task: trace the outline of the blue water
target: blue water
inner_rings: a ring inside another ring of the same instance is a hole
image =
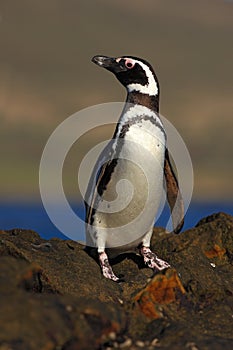
[[[5,230],[16,228],[30,229],[35,231],[40,234],[40,236],[46,239],[54,237],[65,239],[67,238],[64,234],[57,229],[50,220],[41,202],[35,203],[0,203],[0,229]],[[233,203],[216,203],[192,202],[187,212],[185,220],[184,230],[195,226],[198,221],[204,217],[219,212],[224,212],[233,215]],[[166,209],[157,222],[155,226],[166,226],[168,218],[168,210]],[[78,216],[83,219],[85,211],[82,204],[72,206]],[[77,240],[84,240],[84,222],[77,229]]]

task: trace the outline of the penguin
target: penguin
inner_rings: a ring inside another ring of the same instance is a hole
[[[146,266],[152,269],[156,272],[167,268],[171,265],[157,256],[150,248],[150,243],[157,213],[165,190],[167,199],[171,212],[174,233],[180,233],[184,223],[184,206],[176,175],[171,163],[168,150],[166,146],[167,135],[159,115],[159,104],[160,88],[158,79],[152,67],[146,60],[132,56],[109,57],[99,55],[92,57],[92,62],[114,74],[115,76],[126,89],[127,95],[124,107],[111,140],[101,153],[91,175],[85,196],[86,218],[86,250],[98,252],[98,260],[104,277],[116,282],[121,282],[120,278],[116,276],[108,259],[125,252],[134,251],[139,253],[142,257]]]

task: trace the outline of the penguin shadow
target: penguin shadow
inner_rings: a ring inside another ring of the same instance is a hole
[[[139,254],[135,252],[124,252],[126,253],[121,253],[118,255],[114,257],[109,257],[109,262],[112,267],[116,266],[119,264],[125,262],[123,261],[131,260],[139,270],[147,268],[147,267],[144,262],[143,257]],[[118,283],[125,282],[129,283],[130,282],[137,277],[135,275],[135,270],[131,271],[127,269],[127,274],[118,273],[117,275],[119,279]],[[89,247],[85,247],[84,250],[98,265],[99,267],[99,259],[98,255],[97,250]],[[108,249],[106,249],[106,252],[108,256]],[[101,274],[101,270],[100,268],[100,272]]]
[[[143,258],[139,253],[133,252],[126,252],[109,260],[111,265],[113,267],[116,272],[118,277],[120,278],[119,282],[125,282],[129,284],[135,284],[144,282],[149,279],[147,278],[152,278],[153,275],[157,274],[157,271],[153,271],[149,268],[146,265]],[[123,263],[128,260],[132,261],[135,266],[133,266],[130,264],[123,266],[124,273],[122,274],[117,271],[116,267],[119,263]],[[149,271],[146,273],[140,273],[140,270]]]
[[[112,266],[119,264],[125,260],[129,260],[133,261],[138,268],[141,269],[146,267],[142,256],[136,253],[130,252],[122,253],[119,255],[113,258],[109,259]]]

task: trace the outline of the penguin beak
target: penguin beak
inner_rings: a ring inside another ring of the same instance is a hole
[[[92,58],[92,62],[93,62],[99,66],[104,68],[116,74],[127,70],[127,68],[121,63],[114,58],[105,56],[101,56],[97,55]]]

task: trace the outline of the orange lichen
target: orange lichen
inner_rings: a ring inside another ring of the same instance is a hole
[[[221,248],[218,244],[214,244],[214,245],[213,249],[206,251],[205,252],[206,257],[211,259],[212,258],[217,257],[221,259],[222,259],[226,252],[226,249],[225,248]]]
[[[55,345],[52,341],[48,341],[44,346],[42,349],[43,350],[53,350],[55,346]]]
[[[171,303],[177,300],[176,293],[179,290],[183,295],[185,292],[184,288],[175,270],[171,269],[168,269],[165,274],[160,274],[156,275],[146,287],[135,296],[134,300],[138,305],[140,309],[147,317],[152,318],[157,318],[161,317],[160,306],[162,305]]]
[[[18,286],[23,288],[27,290],[37,291],[41,292],[42,288],[41,278],[42,272],[42,268],[36,263],[31,263],[18,277]]]
[[[31,279],[38,274],[41,274],[42,273],[42,269],[39,265],[35,263],[31,263],[26,271],[24,271],[24,272],[21,276],[21,280],[29,280]]]

